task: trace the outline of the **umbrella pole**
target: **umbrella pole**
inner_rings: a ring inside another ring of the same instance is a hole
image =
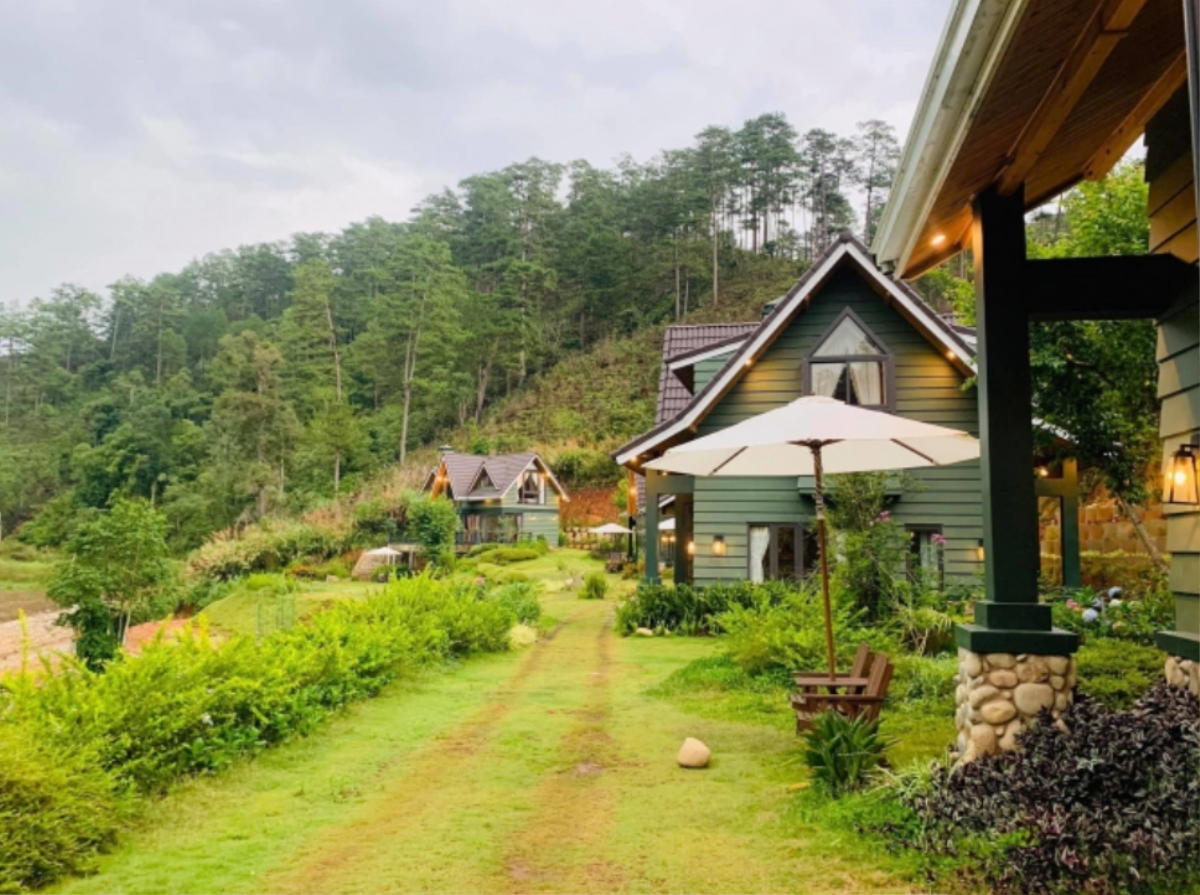
[[[815,484],[814,497],[816,506],[818,543],[825,627],[826,649],[831,682],[836,678],[836,662],[833,635],[833,624],[830,595],[827,550],[827,541],[825,511],[823,491],[823,473],[820,445],[815,445],[810,447],[813,455]]]

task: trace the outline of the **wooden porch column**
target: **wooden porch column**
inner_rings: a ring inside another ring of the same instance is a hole
[[[1078,636],[1052,629],[1050,607],[1037,602],[1040,558],[1035,477],[1031,464],[1033,454],[1029,325],[1025,297],[1027,268],[1023,186],[1003,197],[993,187],[975,201],[972,236],[976,282],[978,398],[980,425],[986,599],[975,602],[975,624],[959,626],[955,634],[959,646],[976,653],[1018,653],[1064,655],[1076,651]]]
[[[654,470],[647,469],[645,474],[646,486],[646,497],[644,511],[645,527],[642,534],[645,569],[643,580],[652,584],[659,583],[658,565],[659,529],[659,494],[657,486],[662,474]]]

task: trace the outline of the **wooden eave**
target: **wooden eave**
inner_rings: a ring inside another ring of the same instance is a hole
[[[899,274],[906,279],[919,275],[969,246],[973,199],[994,185],[1007,194],[1024,182],[1027,209],[1034,209],[1084,179],[1101,179],[1141,134],[1147,122],[1185,81],[1184,31],[1181,0],[1030,0],[978,104],[962,113],[969,117],[945,179],[936,187],[908,258],[881,258],[898,262]],[[919,201],[921,197],[905,197],[900,201]]]

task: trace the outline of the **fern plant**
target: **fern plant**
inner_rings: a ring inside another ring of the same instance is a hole
[[[579,599],[588,599],[603,600],[607,594],[608,584],[606,577],[602,573],[594,572],[587,575],[584,580],[582,589],[579,595]]]
[[[880,737],[878,720],[868,721],[861,717],[852,719],[830,709],[813,718],[813,726],[805,735],[805,748],[803,759],[818,783],[834,798],[862,786],[869,774],[881,764],[885,752],[894,742]]]

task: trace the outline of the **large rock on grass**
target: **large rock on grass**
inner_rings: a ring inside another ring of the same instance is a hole
[[[677,760],[679,765],[684,768],[699,769],[707,767],[711,757],[711,751],[705,744],[696,738],[687,737],[678,753]]]

